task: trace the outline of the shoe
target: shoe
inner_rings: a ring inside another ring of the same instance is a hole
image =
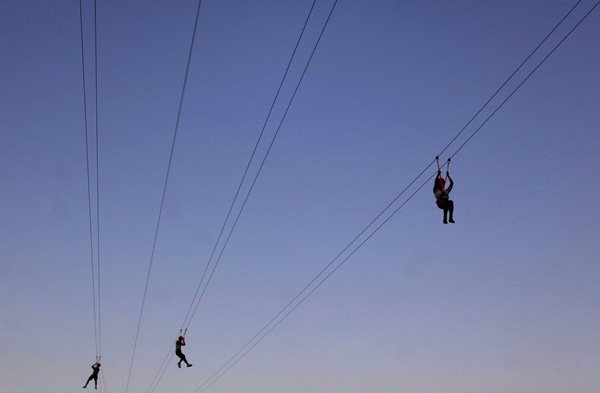
[[[87,386],[83,386],[82,388],[87,388]]]
[[[187,364],[187,367],[192,367],[192,364]]]
[[[181,361],[177,363],[178,367],[181,368]]]
[[[447,224],[449,222],[447,220],[443,220],[443,224]]]
[[[454,223],[456,222],[452,219],[450,219],[449,221],[450,223]]]

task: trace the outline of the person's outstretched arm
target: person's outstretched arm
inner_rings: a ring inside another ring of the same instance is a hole
[[[436,178],[434,179],[433,192],[435,192],[438,187],[438,180],[441,176],[441,172],[439,169]]]
[[[449,186],[446,190],[447,194],[448,193],[452,190],[453,186],[453,181],[448,172],[447,171],[447,175],[449,182],[450,180],[450,184]]]

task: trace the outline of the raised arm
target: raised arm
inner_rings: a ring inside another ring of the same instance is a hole
[[[447,172],[447,176],[450,183],[447,189],[446,188],[446,193],[450,193],[451,189],[452,191],[453,185],[454,184],[452,179],[449,174],[449,172]]]
[[[438,180],[441,176],[441,170],[438,170],[437,176],[435,177],[434,181],[433,192],[435,192],[437,188],[439,188],[438,184]]]

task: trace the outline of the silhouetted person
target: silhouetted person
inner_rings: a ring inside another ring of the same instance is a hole
[[[179,336],[178,340],[177,340],[175,345],[176,349],[175,353],[180,359],[178,363],[178,367],[181,368],[181,363],[182,361],[186,363],[187,367],[191,367],[193,365],[187,362],[186,356],[182,353],[181,348],[181,347],[186,345],[185,342],[185,337],[183,336]]]
[[[100,369],[101,365],[98,360],[91,366],[93,370],[93,371],[86,382],[86,383],[83,387],[83,388],[87,388],[88,383],[92,380],[94,380],[95,388],[96,390],[97,388],[97,384],[98,376]]]
[[[453,201],[449,199],[449,194],[453,187],[453,181],[448,172],[445,173],[450,183],[449,187],[446,190],[445,185],[445,179],[441,175],[441,170],[438,170],[438,173],[434,182],[433,192],[436,198],[436,203],[439,208],[443,210],[443,223],[447,225],[448,221],[451,223],[455,223],[453,216],[454,205]],[[449,221],[447,218],[449,212]]]

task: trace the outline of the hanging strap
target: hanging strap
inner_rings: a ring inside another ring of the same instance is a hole
[[[445,166],[446,166],[446,174],[444,178],[444,184],[441,185],[442,192],[443,191],[445,191],[445,184],[448,180],[449,171],[451,162],[451,158],[448,158],[448,159]],[[438,170],[438,172],[441,172],[441,169],[439,161],[439,156],[436,156],[435,160],[437,164]],[[439,177],[441,178],[441,174]]]

